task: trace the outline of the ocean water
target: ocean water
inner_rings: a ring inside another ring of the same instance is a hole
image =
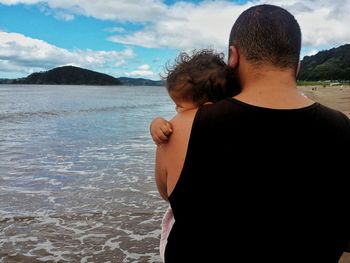
[[[155,146],[149,134],[149,123],[155,116],[163,116],[169,118],[175,113],[174,106],[168,97],[164,87],[116,86],[66,86],[44,85],[0,85],[0,263],[19,262],[160,262],[159,251],[160,223],[167,206],[157,192],[154,179],[154,160]]]

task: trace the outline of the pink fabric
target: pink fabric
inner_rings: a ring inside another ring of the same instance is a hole
[[[165,248],[167,243],[167,239],[173,225],[175,221],[171,207],[169,206],[166,211],[162,219],[161,229],[160,244],[160,255],[162,259],[163,263],[164,262],[164,258]]]

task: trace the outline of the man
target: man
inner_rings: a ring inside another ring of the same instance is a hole
[[[350,120],[341,112],[328,108],[305,97],[296,89],[296,77],[299,67],[301,36],[299,25],[292,15],[280,7],[269,5],[258,5],[248,9],[241,14],[233,25],[230,36],[228,65],[234,68],[242,90],[237,96],[178,115],[172,120],[173,132],[167,144],[157,148],[156,184],[166,190],[175,218],[175,223],[169,236],[165,254],[165,262],[337,262],[349,240],[349,217],[346,211],[347,203],[346,175],[349,169],[344,153],[350,150]]]

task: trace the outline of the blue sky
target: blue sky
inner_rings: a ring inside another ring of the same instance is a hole
[[[241,12],[252,5],[266,3],[280,5],[295,15],[301,27],[303,36],[302,56],[314,54],[321,50],[339,46],[350,42],[350,31],[348,15],[350,8],[350,0],[323,0],[245,1],[241,0],[231,1],[217,1],[129,0],[0,0],[0,78],[11,78],[24,77],[33,72],[43,71],[63,65],[74,65],[119,77],[124,76],[158,79],[166,62],[171,62],[180,51],[189,51],[196,48],[214,48],[226,54],[228,37],[232,24]]]

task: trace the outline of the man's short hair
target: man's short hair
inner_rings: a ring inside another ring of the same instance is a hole
[[[231,30],[229,42],[229,46],[235,46],[240,53],[244,55],[248,62],[258,65],[268,63],[281,68],[292,68],[296,70],[299,60],[301,45],[301,33],[299,25],[293,15],[286,10],[277,6],[264,4],[251,7],[243,12],[238,18],[234,24]]]

